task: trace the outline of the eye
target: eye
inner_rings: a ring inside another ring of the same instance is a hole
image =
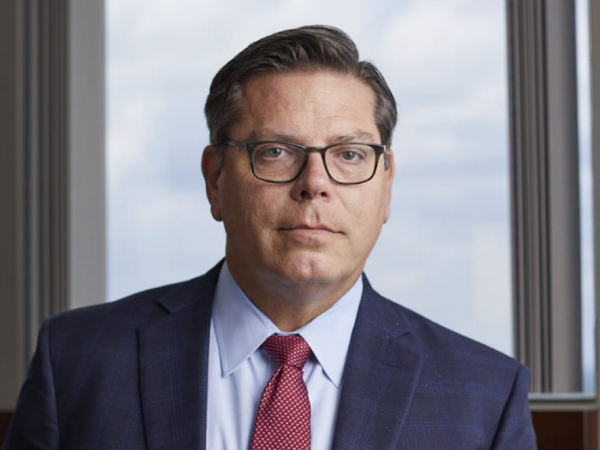
[[[347,161],[353,161],[359,158],[359,154],[355,151],[351,150],[347,150],[340,153],[340,154],[343,159]]]
[[[277,147],[269,147],[263,150],[263,155],[270,158],[276,158],[281,156],[284,152],[283,148]]]
[[[267,159],[277,159],[281,158],[286,155],[289,154],[289,150],[280,145],[269,144],[271,145],[262,145],[258,147],[255,152],[257,157]]]
[[[359,146],[351,145],[353,146],[342,146],[332,149],[332,156],[338,159],[342,162],[347,163],[357,163],[363,161],[367,158],[367,150]]]
[[[301,148],[297,148],[293,146],[283,143],[269,142],[260,144],[255,148],[254,155],[255,161],[259,160],[268,161],[278,161],[283,159],[287,160],[292,157],[299,158],[303,157],[303,152]]]

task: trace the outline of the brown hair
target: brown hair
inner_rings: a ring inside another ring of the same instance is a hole
[[[368,61],[360,61],[357,47],[348,35],[335,27],[315,25],[282,31],[263,38],[251,44],[230,61],[217,73],[212,82],[205,106],[205,113],[210,134],[210,143],[218,147],[228,136],[229,127],[241,116],[244,101],[243,83],[251,77],[264,74],[300,71],[312,71],[327,70],[353,76],[363,81],[372,88],[376,96],[375,119],[383,144],[390,146],[393,132],[397,119],[397,109],[395,99],[384,78],[375,65]],[[219,166],[223,161],[225,148],[218,148]],[[386,168],[388,162],[386,154]]]

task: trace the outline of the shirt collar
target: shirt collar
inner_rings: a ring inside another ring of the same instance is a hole
[[[360,277],[350,290],[329,309],[293,333],[282,333],[273,322],[254,305],[243,292],[233,278],[225,262],[222,267],[216,289],[213,310],[213,324],[220,354],[223,378],[229,376],[260,347],[265,340],[274,333],[283,334],[300,334],[310,346],[316,359],[329,379],[336,387],[340,386],[349,345],[363,289],[362,277]]]

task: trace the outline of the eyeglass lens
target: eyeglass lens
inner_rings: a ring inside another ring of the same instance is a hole
[[[254,170],[256,176],[265,180],[279,182],[289,181],[295,178],[303,168],[306,152],[304,148],[290,144],[274,142],[259,143],[254,149],[252,162]],[[343,183],[356,183],[368,180],[374,174],[377,153],[374,148],[368,145],[350,143],[352,144],[340,144],[329,147],[325,153],[325,164],[330,175],[335,181]]]

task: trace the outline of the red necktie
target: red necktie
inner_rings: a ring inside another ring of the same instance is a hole
[[[303,379],[303,367],[312,353],[310,347],[303,338],[298,335],[280,336],[273,335],[264,342],[263,346],[275,361],[281,365],[269,381],[262,395],[256,420],[252,442],[250,450],[309,450],[311,439],[310,423],[311,419],[311,412],[307,389]]]

